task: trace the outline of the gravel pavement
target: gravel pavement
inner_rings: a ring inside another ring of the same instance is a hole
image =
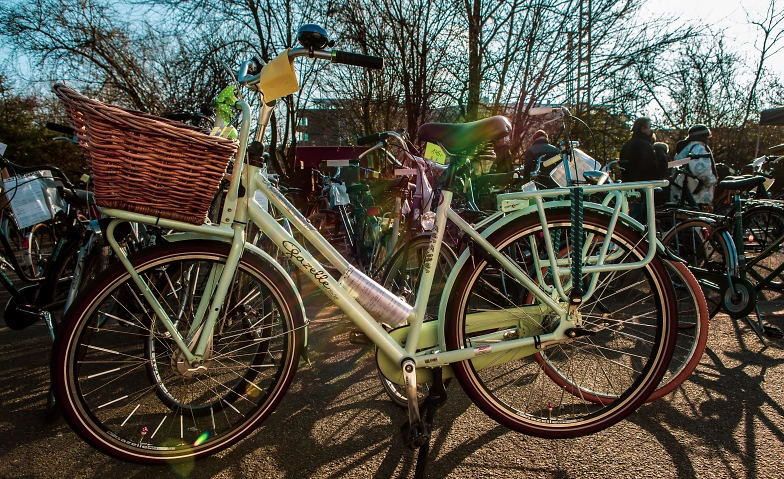
[[[398,430],[406,417],[385,396],[377,379],[371,347],[348,343],[348,322],[318,294],[308,295],[308,314],[314,321],[311,331],[311,365],[302,362],[290,391],[271,418],[247,439],[221,454],[197,462],[168,467],[143,467],[116,461],[86,446],[61,419],[48,424],[44,417],[50,343],[44,326],[40,323],[20,332],[0,326],[0,478],[204,478],[283,477],[288,478],[413,477],[415,456],[403,446]],[[784,478],[784,340],[771,340],[765,348],[747,324],[720,315],[712,321],[708,348],[694,376],[671,396],[644,406],[622,423],[592,436],[566,440],[545,440],[521,435],[496,424],[471,404],[457,383],[448,387],[449,401],[438,411],[427,477],[634,478]],[[779,299],[761,304],[769,313],[784,309],[784,302]],[[770,317],[772,323],[784,328],[782,318]]]

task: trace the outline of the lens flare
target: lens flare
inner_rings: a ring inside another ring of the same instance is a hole
[[[213,434],[211,430],[210,430],[203,432],[196,440],[193,445],[194,447],[199,446],[205,443]]]

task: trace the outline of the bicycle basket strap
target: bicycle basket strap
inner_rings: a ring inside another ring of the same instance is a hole
[[[84,96],[64,85],[55,85],[54,91],[63,103],[88,162],[95,182],[94,190],[96,202],[99,206],[114,208],[196,224],[202,224],[229,161],[238,148],[238,140],[210,136],[191,126],[101,102]]]

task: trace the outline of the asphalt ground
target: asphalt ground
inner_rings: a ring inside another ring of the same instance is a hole
[[[385,397],[376,375],[371,347],[351,344],[348,339],[349,325],[342,314],[319,294],[306,295],[308,316],[314,320],[311,330],[311,364],[301,363],[292,387],[274,414],[253,434],[229,450],[197,462],[165,467],[147,467],[120,462],[90,448],[61,419],[49,424],[43,415],[47,388],[50,341],[42,323],[21,331],[11,331],[0,321],[0,477],[5,478],[244,478],[413,477],[415,455],[404,447],[398,431],[406,416]],[[448,387],[449,401],[436,415],[428,477],[635,478],[784,478],[784,340],[771,340],[765,347],[746,323],[721,315],[711,321],[708,348],[692,378],[670,396],[645,406],[611,429],[587,437],[565,440],[547,440],[523,436],[497,424],[472,405],[456,383]],[[784,301],[778,296],[761,301],[763,311],[784,314]],[[784,319],[768,315],[770,322],[784,328]]]

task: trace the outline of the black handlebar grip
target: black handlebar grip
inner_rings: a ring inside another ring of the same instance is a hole
[[[380,141],[380,133],[376,133],[371,135],[363,137],[357,137],[356,141],[357,145],[363,146],[366,145],[377,143]]]
[[[75,131],[72,127],[51,122],[46,122],[46,128],[52,131],[63,133],[72,137],[75,133]]]
[[[332,55],[332,63],[339,63],[373,69],[383,69],[384,58],[378,57],[333,50]]]
[[[189,112],[183,112],[181,113],[173,113],[165,114],[163,118],[169,119],[175,121],[183,122],[190,121],[195,118],[199,116]]]
[[[367,145],[373,144],[386,140],[389,136],[388,132],[382,132],[380,133],[376,133],[368,136],[362,137],[357,137],[356,141],[358,145],[362,146]]]

